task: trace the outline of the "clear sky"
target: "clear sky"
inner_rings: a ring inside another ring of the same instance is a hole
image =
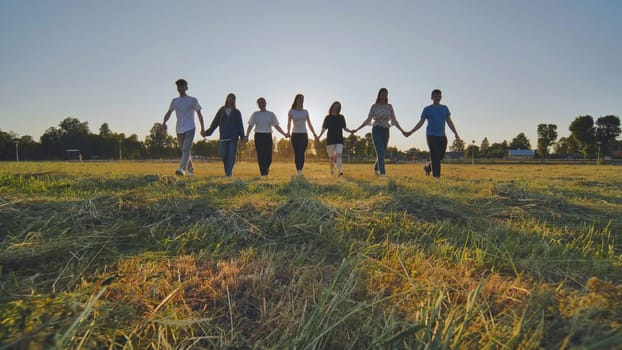
[[[0,11],[0,129],[39,138],[44,131],[69,116],[86,122],[95,134],[105,121],[115,133],[137,134],[142,141],[155,122],[160,122],[176,92],[174,81],[182,77],[189,81],[189,95],[199,98],[207,124],[230,91],[236,94],[245,124],[256,107],[255,99],[263,95],[283,126],[294,95],[302,92],[314,126],[318,130],[331,102],[341,100],[348,127],[358,127],[366,117],[380,87],[386,87],[400,123],[409,130],[418,122],[422,108],[429,103],[431,89],[440,88],[462,140],[479,144],[485,136],[492,143],[514,138],[523,131],[535,149],[538,123],[557,124],[560,137],[569,135],[568,126],[578,115],[622,115],[622,0],[552,0],[358,1],[322,0],[296,1],[254,0],[245,1],[81,0],[1,0]],[[407,139],[393,128],[389,144],[405,150],[411,147],[426,149],[424,128]],[[372,129],[368,127],[358,132],[361,137]],[[450,144],[454,137],[448,129]]]

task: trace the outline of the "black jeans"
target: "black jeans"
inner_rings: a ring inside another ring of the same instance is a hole
[[[441,177],[441,161],[444,157],[446,150],[448,141],[446,136],[427,136],[427,142],[430,152],[431,163],[432,169],[432,173],[434,177]]]
[[[263,176],[268,175],[270,166],[272,161],[273,147],[272,133],[255,133],[254,138],[255,145],[257,154],[257,159],[261,175]]]
[[[296,169],[299,171],[303,170],[305,159],[305,154],[308,144],[308,137],[306,133],[293,133],[291,136],[291,141],[294,151]]]

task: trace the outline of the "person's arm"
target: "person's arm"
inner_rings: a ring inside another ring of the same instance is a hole
[[[449,117],[448,115],[447,120],[447,124],[454,134],[456,139],[456,140],[460,140],[460,138],[457,132],[453,122],[450,115]]]
[[[363,122],[359,127],[351,131],[353,134],[357,132],[362,128],[365,126],[370,124],[373,118],[374,114],[374,105],[372,105],[368,114],[368,118],[365,120]]]
[[[309,116],[307,112],[307,116],[306,121],[315,139],[318,140],[318,137],[313,127]]]
[[[249,123],[248,127],[246,132],[245,141],[248,141],[250,137],[250,134],[254,126],[254,124]]]
[[[291,109],[288,114],[287,132],[287,136],[285,137],[290,137],[291,135],[290,133],[292,121],[292,118]]]
[[[409,136],[413,133],[417,131],[423,125],[425,121],[425,118],[421,118],[419,122],[413,127],[413,129],[407,132],[404,132],[404,136],[408,137]]]
[[[241,112],[240,111],[236,109],[237,119],[236,117],[236,122],[238,131],[238,135],[240,140],[244,140],[245,138],[244,128],[242,118]]]
[[[200,110],[197,110],[197,114],[199,121],[201,129],[200,134],[202,135],[200,136],[205,136],[205,130],[204,119]]]
[[[165,130],[167,130],[167,126],[166,124],[168,120],[169,120],[173,110],[172,109],[168,109],[170,110],[166,112],[163,119],[162,128]]]
[[[342,124],[343,122],[342,126],[343,130],[345,130],[347,132],[352,133],[353,131],[347,128],[346,125],[345,117],[342,118]]]
[[[222,109],[223,110],[222,106],[217,112],[214,117],[209,128],[205,131],[205,136],[211,136],[215,130],[218,126],[221,114]]]
[[[317,139],[321,138],[324,133],[327,129],[324,127],[323,127],[319,135],[317,135]]]
[[[278,125],[275,125],[274,128],[278,131],[286,138],[288,138],[289,137],[285,131]]]
[[[391,124],[393,125],[404,134],[405,134],[405,132],[400,125],[396,118],[394,110],[391,104],[390,106],[391,120]]]

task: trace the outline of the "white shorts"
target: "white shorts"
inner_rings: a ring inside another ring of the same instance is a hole
[[[336,151],[337,154],[342,154],[343,152],[343,144],[334,144],[330,145],[327,145],[327,152],[329,157],[333,155]]]

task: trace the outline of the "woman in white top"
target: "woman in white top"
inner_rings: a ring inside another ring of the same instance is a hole
[[[367,125],[372,124],[372,137],[377,157],[374,167],[374,175],[386,176],[385,165],[385,158],[388,145],[389,135],[389,128],[393,125],[399,129],[403,134],[404,132],[396,119],[392,105],[388,103],[388,90],[385,88],[381,88],[378,93],[376,103],[371,106],[368,117],[359,127],[353,130],[353,134]]]
[[[307,110],[303,109],[304,97],[302,94],[297,94],[288,115],[287,135],[291,135],[291,141],[294,151],[295,159],[295,163],[298,175],[302,175],[302,171],[304,166],[305,156],[306,149],[308,145],[308,139],[306,126],[308,126],[316,140],[318,138],[310,121],[309,115]]]
[[[261,176],[267,176],[272,160],[273,145],[272,134],[272,127],[279,131],[283,136],[287,138],[287,134],[283,131],[279,125],[278,119],[274,113],[266,110],[266,101],[263,97],[257,98],[257,104],[260,110],[253,113],[249,120],[245,140],[247,141],[254,126],[255,128],[254,141],[257,155],[257,159]]]

